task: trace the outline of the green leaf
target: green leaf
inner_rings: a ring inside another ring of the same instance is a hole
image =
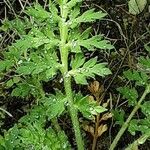
[[[105,49],[109,49],[109,50],[114,48],[115,47],[111,45],[110,42],[111,41],[106,40],[102,40],[102,37],[99,35],[95,35],[97,36],[94,36],[91,38],[84,40],[80,40],[76,43],[79,43],[77,44],[84,47],[90,51],[93,51],[95,49],[93,48]]]
[[[141,86],[142,84],[142,86],[147,84],[148,78],[147,74],[143,72],[139,72],[135,70],[131,71],[132,70],[128,70],[123,72],[125,78],[127,78],[127,79],[132,81],[136,81],[136,84]]]
[[[31,90],[32,89],[28,84],[24,83],[19,83],[15,89],[14,88],[11,94],[11,96],[20,97],[25,97],[29,95],[29,93]]]
[[[138,125],[138,121],[134,119],[132,120],[131,120],[129,125],[128,130],[132,135],[135,135],[136,131],[138,131],[139,127]]]
[[[18,76],[14,76],[13,78],[13,82],[16,83],[17,83],[22,79]]]
[[[130,0],[128,3],[129,11],[131,14],[136,15],[140,14],[144,9],[147,3],[147,0]]]
[[[88,83],[85,76],[86,75],[80,74],[76,75],[74,77],[76,83],[79,84],[87,85]]]
[[[28,15],[33,17],[41,21],[45,21],[43,20],[50,18],[51,14],[42,8],[42,6],[38,4],[35,4],[34,7],[27,7],[29,8],[25,11]]]
[[[148,52],[150,52],[150,48],[149,43],[147,44],[145,44],[144,47]]]
[[[71,52],[77,53],[81,53],[82,52],[81,49],[80,45],[77,43],[78,42],[73,40],[71,43]]]
[[[138,146],[145,143],[146,141],[150,136],[150,132],[147,133],[142,135],[136,140],[125,149],[126,150],[134,150],[138,149]]]
[[[4,137],[0,139],[1,143],[5,150],[7,149],[10,150],[30,149],[31,149],[32,146],[32,149],[39,150],[43,149],[44,146],[45,150],[53,149],[55,150],[59,149],[66,150],[71,150],[71,147],[67,139],[67,137],[63,131],[59,130],[59,133],[54,130],[53,128],[49,127],[50,128],[45,127],[45,121],[43,125],[42,123],[37,120],[36,120],[33,122],[21,122],[8,130],[7,133],[5,133]],[[30,113],[26,115],[26,117],[31,118],[31,117]],[[44,114],[44,111],[43,112]]]
[[[141,56],[139,59],[139,66],[141,67],[142,71],[149,72],[150,72],[150,58],[145,58]]]
[[[13,79],[11,79],[6,82],[6,86],[9,87],[10,87],[19,82],[21,79],[20,77],[14,76]]]
[[[44,36],[42,36],[34,37],[30,35],[25,35],[27,36],[22,37],[22,39],[17,40],[16,43],[13,43],[12,46],[9,47],[10,50],[10,52],[13,47],[14,51],[16,50],[19,51],[20,55],[27,51],[29,49],[34,48],[38,48],[40,46],[51,42],[51,40]]]
[[[83,114],[83,116],[87,118],[88,119],[94,119],[94,115],[97,115],[106,111],[107,109],[103,107],[98,105],[96,101],[92,100],[88,97],[86,96],[87,97],[83,97],[81,93],[77,93],[79,94],[74,94],[75,107]]]
[[[18,18],[14,18],[16,19],[10,21],[6,20],[5,19],[2,23],[4,24],[0,27],[0,30],[6,31],[9,30],[18,31],[16,32],[20,34],[18,35],[25,35],[26,33],[25,29],[32,27],[31,26],[31,24],[29,20],[25,17],[24,16],[24,20],[22,20],[17,17]]]
[[[116,124],[123,125],[124,121],[125,114],[124,110],[112,110],[113,116],[116,121]]]
[[[24,66],[17,67],[19,68],[16,70],[16,73],[24,75],[28,75],[32,73],[35,68],[35,64],[33,63],[29,63]]]
[[[77,3],[79,3],[83,1],[84,0],[70,0],[67,4],[68,8],[71,9],[73,8],[71,7],[75,7],[73,6],[77,5]]]
[[[94,67],[92,66],[96,65],[97,61],[97,57],[96,57],[94,58],[93,58],[89,60],[86,62],[85,63],[83,67],[85,68],[88,67]]]
[[[150,133],[150,118],[148,117],[149,118],[140,119],[136,120],[136,119],[131,120],[130,124],[129,125],[129,129],[128,127],[129,132],[133,135],[136,135],[134,134],[138,131],[142,132],[142,134],[146,134],[149,135]]]
[[[19,34],[24,35],[26,34],[25,30],[27,27],[27,23],[26,22],[21,20],[22,19],[17,18],[15,19],[10,22],[11,26],[11,28],[16,30]],[[29,28],[29,24],[28,22],[28,26]],[[28,21],[29,23],[29,20]]]
[[[127,99],[128,100],[128,104],[132,106],[135,106],[137,103],[138,93],[135,88],[130,89],[129,87],[121,87],[117,89],[123,96],[123,98]]]
[[[14,83],[12,79],[11,79],[6,82],[6,86],[9,87],[13,86]]]
[[[8,70],[10,68],[14,65],[12,60],[2,60],[4,61],[0,61],[0,72],[5,71],[3,70]]]
[[[79,39],[84,39],[82,40],[87,39],[88,39],[90,35],[91,31],[91,27],[88,28],[83,32],[82,33],[79,37]]]
[[[69,76],[73,76],[77,84],[87,84],[86,78],[92,77],[93,78],[96,76],[94,75],[98,75],[104,77],[106,75],[112,74],[111,73],[111,72],[108,68],[104,67],[107,66],[103,63],[98,63],[97,65],[97,58],[93,58],[88,61],[84,63],[83,67],[70,70],[67,74],[66,77]],[[81,62],[83,63],[82,60]]]
[[[56,91],[56,95],[49,95],[49,96],[42,99],[43,104],[46,108],[46,112],[47,116],[49,116],[50,119],[57,117],[61,115],[65,109],[65,105],[67,102],[66,96],[61,93],[60,91]]]
[[[68,21],[70,22],[76,18],[80,13],[80,8],[81,7],[77,6],[75,7],[71,10],[71,11],[69,15],[70,20]]]
[[[9,20],[6,19],[2,21],[2,26],[0,26],[0,31],[4,31],[5,33],[10,27],[11,29],[11,25]]]
[[[144,115],[148,117],[150,117],[150,101],[146,101],[146,102],[143,103],[145,104],[142,104],[141,108]]]
[[[95,21],[95,20],[104,18],[107,14],[102,12],[103,11],[95,12],[94,13],[94,9],[89,9],[91,10],[88,10],[85,12],[80,16],[73,20],[72,19],[72,23],[71,28],[75,28],[76,26],[82,22],[90,22]]]
[[[58,14],[58,10],[56,6],[55,2],[53,2],[49,1],[49,9],[51,13],[51,18],[50,16],[51,21],[57,22],[61,19],[59,15]]]
[[[48,79],[52,78],[56,75],[57,71],[57,69],[55,68],[51,68],[47,70],[46,71],[46,78]]]
[[[71,63],[72,69],[76,69],[80,67],[84,64],[85,60],[84,55],[81,53],[79,53],[75,55],[75,59],[73,59]]]
[[[36,65],[36,66],[32,73],[32,75],[35,75],[40,73],[47,69],[49,67],[45,64],[41,63],[42,64]]]

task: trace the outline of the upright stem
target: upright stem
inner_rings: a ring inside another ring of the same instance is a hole
[[[145,98],[146,96],[150,91],[150,85],[148,85],[145,90],[143,94],[137,104],[134,108],[124,124],[122,126],[114,140],[109,149],[110,150],[114,150],[114,149],[116,146],[121,137],[127,128],[131,120],[137,111],[140,107],[142,102]]]
[[[62,67],[61,71],[63,75],[64,83],[65,90],[68,101],[68,107],[70,114],[73,125],[74,133],[75,131],[75,136],[77,144],[78,150],[84,150],[84,145],[81,134],[80,129],[80,127],[78,117],[78,113],[75,107],[74,106],[74,102],[72,93],[71,81],[71,77],[66,76],[68,72],[68,55],[69,53],[67,45],[68,30],[68,26],[66,22],[66,21],[68,14],[68,10],[66,6],[66,0],[63,0],[63,4],[60,6],[61,12],[61,21],[59,22],[60,34],[60,41],[61,39],[60,46],[60,51],[61,57]]]
[[[68,102],[69,104],[68,108],[70,112],[71,118],[73,124],[73,128],[75,132],[75,135],[77,144],[78,150],[84,150],[84,143],[82,139],[82,135],[81,135],[79,122],[78,117],[78,113],[75,107],[74,106],[72,91],[71,86],[71,79],[70,77],[68,78],[64,78],[64,83],[66,94],[68,98]]]

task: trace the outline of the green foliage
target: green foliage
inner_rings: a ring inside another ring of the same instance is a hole
[[[148,43],[144,45],[145,51],[146,49],[149,53],[150,52],[150,48],[149,43]]]
[[[77,84],[87,84],[87,82],[86,78],[90,77],[94,78],[96,74],[97,75],[102,76],[103,78],[103,76],[111,74],[110,70],[104,66],[107,66],[103,63],[97,63],[97,58],[93,58],[89,60],[86,62],[85,63],[85,59],[82,54],[78,54],[74,57],[76,58],[72,60],[72,70],[68,72],[69,73],[65,76],[71,76],[69,75],[73,76]]]
[[[149,133],[145,134],[141,136],[131,144],[124,150],[133,150],[138,149],[138,146],[145,143],[148,138],[149,138],[150,134]]]
[[[118,91],[122,94],[124,99],[127,99],[129,107],[130,106],[134,106],[134,107],[127,119],[122,125],[122,126],[114,140],[110,147],[110,149],[114,149],[117,144],[117,143],[123,134],[126,129],[128,128],[128,130],[132,135],[136,135],[137,132],[141,132],[141,137],[133,142],[132,144],[128,146],[127,150],[134,148],[138,148],[138,145],[143,144],[146,140],[150,138],[150,105],[149,101],[146,101],[146,97],[150,92],[150,88],[149,77],[147,73],[148,72],[142,71],[138,68],[138,70],[128,70],[123,73],[125,78],[126,78],[131,82],[129,82],[132,87],[131,89],[129,86],[127,86],[118,88]],[[138,67],[141,66],[147,66],[148,69],[149,67],[149,63],[147,60],[147,58],[141,57],[140,56]],[[142,115],[143,116],[137,119],[135,117],[136,112],[140,109],[141,109]],[[117,121],[121,118],[122,119],[121,115],[118,113],[114,113],[114,117],[118,120]],[[143,89],[144,89],[144,91],[141,97],[140,96]]]
[[[145,119],[135,120],[137,119],[131,120],[131,121],[128,129],[131,134],[134,135],[136,135],[134,134],[138,131],[142,132],[142,134],[144,134],[149,133],[150,135],[150,132],[149,127],[150,129],[149,122],[150,124],[149,119],[150,118],[143,118]]]
[[[79,45],[80,45],[88,49],[89,50],[93,51],[94,49],[94,47],[101,49],[113,49],[114,48],[110,43],[108,40],[102,40],[102,37],[97,35],[98,36],[92,36],[94,37],[84,40],[80,40],[78,41]]]
[[[130,105],[133,106],[137,104],[138,93],[136,89],[134,88],[130,89],[129,87],[120,87],[119,89],[118,87],[118,91],[123,95],[123,98],[128,99],[128,101],[129,107]]]
[[[6,32],[10,30],[16,31],[16,33],[20,35],[21,37],[21,35],[25,35],[26,34],[25,30],[32,27],[32,25],[28,18],[26,17],[24,17],[24,20],[22,20],[18,18],[16,18],[16,19],[11,21],[7,20],[7,19],[3,21],[3,24],[0,28],[1,31],[5,31]]]
[[[22,149],[25,150],[31,149],[38,150],[44,149],[47,150],[51,150],[55,149],[58,150],[62,149],[69,150],[71,149],[66,136],[64,132],[62,131],[55,131],[53,128],[49,127],[47,128],[45,127],[46,123],[46,116],[45,107],[44,106],[42,110],[41,108],[43,107],[38,106],[37,106],[31,110],[27,115],[20,119],[18,124],[14,125],[14,127],[10,129],[9,130],[6,134],[5,132],[4,138],[2,137],[0,137],[0,148],[6,150]]]
[[[7,48],[5,52],[3,52],[3,60],[0,61],[0,76],[8,81],[4,83],[5,87],[11,91],[11,96],[27,98],[33,96],[39,105],[35,106],[29,114],[20,119],[20,123],[16,125],[5,134],[4,139],[2,137],[2,146],[6,149],[33,149],[37,150],[46,149],[69,149],[68,143],[64,134],[62,131],[58,134],[53,129],[43,127],[47,120],[55,119],[67,111],[68,112],[66,108],[68,108],[72,120],[78,147],[80,150],[84,149],[81,140],[78,117],[76,116],[79,110],[85,118],[93,119],[95,114],[96,115],[107,110],[97,104],[94,100],[92,101],[78,93],[78,94],[73,93],[71,89],[71,79],[73,76],[77,84],[87,84],[87,78],[93,78],[97,75],[103,77],[112,73],[106,66],[106,63],[98,63],[97,58],[93,58],[87,61],[86,62],[83,54],[84,50],[93,51],[97,49],[109,50],[114,48],[109,41],[104,39],[103,35],[99,35],[91,36],[91,28],[87,28],[82,33],[79,27],[81,23],[92,22],[98,19],[103,19],[107,14],[100,11],[96,13],[94,9],[88,10],[80,15],[80,3],[83,0],[75,1],[76,0],[64,1],[58,0],[49,2],[49,9],[45,10],[42,6],[36,3],[29,7],[24,11],[27,16],[22,19],[17,18],[11,21],[6,20],[0,30],[7,31],[15,30],[19,38]],[[54,79],[58,72],[61,73],[63,80],[64,80],[65,92],[63,93],[58,90],[55,90],[55,94],[47,94],[43,89],[42,81],[47,82]],[[68,67],[69,58],[70,54],[74,59],[71,60],[71,67]],[[13,76],[5,76],[11,74]]]
[[[48,117],[50,119],[57,117],[59,117],[65,110],[65,105],[67,105],[67,101],[68,101],[65,95],[59,91],[58,92],[57,90],[56,95],[48,95],[48,96],[43,98],[42,100],[43,104],[46,109],[45,110]]]
[[[125,78],[129,79],[127,80],[135,81],[136,83],[136,85],[143,86],[145,86],[147,84],[148,80],[148,75],[144,72],[140,72],[135,70],[131,71],[132,70],[128,70],[123,73]]]
[[[79,94],[76,94],[74,99],[75,103],[75,106],[83,115],[85,117],[88,119],[92,119],[96,118],[93,116],[101,113],[107,110],[108,109],[106,109],[103,107],[98,105],[96,101],[93,100],[86,96],[87,97],[84,97],[80,94],[82,93],[77,93]]]
[[[37,19],[38,20],[43,21],[49,18],[50,16],[51,18],[51,16],[50,12],[48,12],[45,10],[44,9],[41,5],[37,4],[33,4],[35,5],[33,7],[29,7],[25,12],[26,12],[28,16],[31,16]]]
[[[125,116],[125,114],[124,110],[120,110],[116,109],[117,110],[112,110],[112,111],[114,118],[116,121],[115,123],[121,125],[123,125]]]
[[[73,20],[71,20],[72,22],[71,28],[75,28],[76,26],[82,22],[91,22],[96,20],[97,19],[101,19],[107,15],[107,14],[104,13],[100,11],[98,12],[94,12],[94,9],[89,9],[91,10],[88,10],[82,14],[82,15],[78,17]]]

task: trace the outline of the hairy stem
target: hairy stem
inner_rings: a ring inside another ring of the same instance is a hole
[[[150,93],[150,85],[148,85],[145,90],[143,94],[137,104],[134,108],[129,116],[125,122],[122,126],[114,140],[111,145],[109,149],[110,150],[114,150],[114,149],[116,146],[121,137],[127,128],[131,120],[137,111],[140,107],[142,102],[145,98],[148,93]]]
[[[78,112],[74,106],[73,94],[71,84],[71,77],[68,77],[67,74],[69,70],[68,69],[68,57],[69,51],[67,46],[68,28],[68,23],[67,25],[66,20],[68,15],[68,11],[66,5],[66,0],[64,0],[62,5],[60,6],[61,12],[61,21],[59,22],[60,34],[60,50],[62,66],[61,73],[62,71],[64,81],[64,85],[67,99],[68,99],[68,107],[70,114],[73,126],[74,132],[75,132],[75,136],[77,144],[78,150],[84,150],[84,144],[82,139],[82,135],[81,135],[79,122],[78,117]]]
[[[71,86],[71,78],[68,78],[64,79],[64,82],[66,94],[68,98],[68,102],[69,104],[68,108],[70,112],[71,118],[73,125],[73,127],[75,134],[77,144],[78,150],[84,150],[84,144],[82,139],[82,135],[81,135],[79,122],[78,117],[78,113],[74,106],[73,99],[72,91]]]

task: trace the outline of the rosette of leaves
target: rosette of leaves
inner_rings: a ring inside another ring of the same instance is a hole
[[[76,138],[78,149],[83,150],[83,144],[79,127],[79,123],[77,114],[79,110],[85,116],[97,115],[95,114],[100,113],[106,110],[98,105],[77,94],[73,94],[71,84],[71,79],[74,78],[77,84],[87,84],[87,78],[94,78],[96,74],[103,77],[112,73],[106,66],[106,63],[99,63],[96,57],[86,61],[83,52],[107,49],[109,50],[114,48],[109,41],[104,39],[103,35],[91,35],[91,28],[85,29],[85,31],[81,32],[80,28],[81,23],[85,23],[92,22],[98,19],[103,19],[107,14],[100,11],[96,12],[93,8],[81,14],[80,7],[82,0],[77,1],[75,0],[57,0],[55,1],[49,1],[49,6],[46,11],[42,6],[37,3],[25,10],[26,17],[22,19],[17,18],[17,21],[6,21],[2,29],[8,30],[16,30],[20,38],[10,45],[3,54],[3,60],[0,61],[0,78],[7,80],[5,86],[7,88],[11,88],[12,92],[11,95],[14,96],[27,97],[32,95],[40,101],[45,101],[42,105],[48,105],[51,109],[47,108],[46,111],[50,116],[51,119],[59,116],[68,108],[72,120]],[[60,94],[57,90],[55,95],[46,95],[43,89],[42,81],[46,81],[53,80],[58,73],[61,73],[64,84],[65,93]],[[69,60],[71,60],[71,65],[69,65]],[[16,27],[13,22],[17,23]],[[69,59],[70,55],[73,59]]]

